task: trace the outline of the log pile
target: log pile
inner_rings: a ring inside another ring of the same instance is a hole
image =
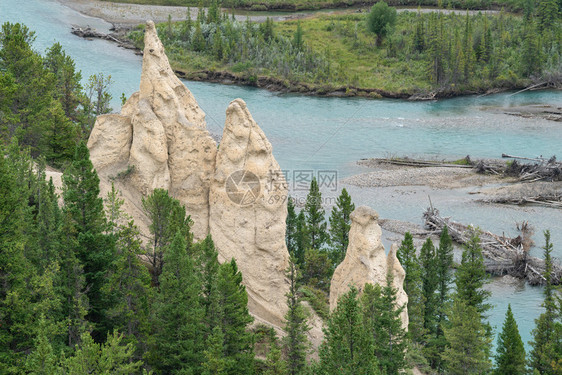
[[[502,164],[503,163],[479,161],[476,166],[477,172],[481,173],[502,174],[507,176],[514,177],[521,181],[527,182],[544,181],[562,181],[562,163],[556,160],[554,155],[550,159],[542,158],[528,158],[502,154],[502,158],[510,158],[514,160],[506,165]],[[531,161],[529,163],[525,163],[517,160]]]
[[[545,271],[545,264],[544,260],[530,256],[524,247],[525,239],[520,236],[513,238],[498,235],[485,231],[478,232],[480,238],[482,250],[485,260],[486,271],[497,276],[508,274],[515,277],[527,280],[530,285],[543,285],[545,281],[543,274]],[[435,231],[441,231],[446,225],[453,240],[461,244],[465,244],[469,242],[473,234],[475,229],[470,226],[465,225],[440,216],[439,211],[431,206],[424,214],[425,225],[428,230]],[[562,267],[557,263],[553,263],[552,282],[556,285],[560,284],[562,280]]]

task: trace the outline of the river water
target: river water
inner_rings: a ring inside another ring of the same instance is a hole
[[[484,157],[497,158],[503,153],[530,156],[561,156],[562,134],[560,123],[509,116],[493,109],[528,104],[562,104],[562,91],[527,92],[515,95],[505,93],[483,97],[466,97],[430,102],[413,102],[398,100],[370,100],[358,98],[321,98],[273,93],[260,89],[195,82],[185,82],[207,115],[207,126],[212,133],[221,134],[227,105],[232,100],[239,97],[245,100],[254,118],[264,131],[273,145],[275,156],[283,169],[289,171],[307,171],[335,173],[341,178],[367,170],[355,164],[361,158],[405,155],[437,158]],[[446,190],[419,187],[359,188],[339,183],[338,190],[346,186],[356,205],[368,205],[376,209],[381,217],[419,223],[429,195],[433,203],[443,214],[463,223],[470,223],[498,233],[515,234],[515,222],[527,220],[536,228],[535,241],[541,247],[543,230],[551,228],[555,256],[562,257],[561,210],[533,207],[510,207],[477,203],[468,193],[478,188]],[[51,0],[0,0],[0,22],[22,22],[36,32],[35,48],[42,53],[57,40],[72,57],[85,78],[94,73],[110,74],[115,83],[111,88],[114,108],[118,108],[121,94],[128,96],[138,90],[141,68],[141,58],[108,42],[99,40],[88,41],[70,34],[70,25],[91,26],[106,32],[111,25],[101,20],[84,16]],[[491,303],[495,306],[488,316],[496,331],[501,328],[508,302],[512,304],[513,311],[526,346],[536,317],[541,313],[542,289],[519,282],[509,283],[495,278],[488,287],[492,292]],[[532,249],[533,255],[540,255],[541,248]]]

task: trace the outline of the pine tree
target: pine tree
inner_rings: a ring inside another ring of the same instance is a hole
[[[197,52],[201,52],[205,50],[206,48],[206,44],[205,39],[202,33],[201,26],[200,22],[196,22],[195,25],[195,30],[192,39],[192,49]]]
[[[309,239],[307,231],[306,222],[306,218],[303,210],[301,210],[297,216],[296,220],[295,229],[295,253],[294,255],[295,261],[298,265],[303,266],[305,261],[305,252],[309,245]]]
[[[388,273],[385,286],[381,288],[379,285],[366,284],[364,292],[361,298],[361,302],[363,317],[363,324],[366,331],[371,335],[374,346],[374,353],[377,358],[381,373],[395,375],[401,373],[406,366],[405,358],[406,340],[406,333],[402,325],[401,314],[405,306],[398,306],[396,295],[397,291],[392,285],[392,275]]]
[[[187,244],[182,234],[178,231],[164,256],[163,270],[160,279],[160,289],[154,305],[152,344],[150,359],[154,368],[163,373],[201,373],[201,358],[203,351],[204,339],[201,335],[203,327],[204,310],[200,303],[200,295],[201,286],[194,267],[193,262],[187,253]]]
[[[553,249],[553,245],[550,241],[550,231],[544,231],[545,243],[544,249],[545,267],[545,271],[543,275],[545,279],[545,284],[543,292],[544,296],[543,306],[546,310],[535,321],[535,327],[532,332],[533,339],[530,343],[532,347],[529,357],[529,366],[542,374],[557,374],[552,366],[562,360],[562,355],[560,347],[562,328],[562,324],[559,319],[559,311],[556,304],[556,300],[552,283],[552,261],[551,254]]]
[[[559,12],[558,5],[556,0],[540,0],[537,2],[536,17],[537,15],[539,29],[540,31],[547,30],[551,29],[555,24],[559,16]]]
[[[106,297],[102,292],[102,288],[107,281],[106,277],[111,267],[114,256],[113,251],[113,244],[110,237],[104,234],[108,227],[106,221],[103,205],[103,200],[99,196],[99,179],[89,158],[89,151],[84,141],[77,144],[74,160],[63,175],[63,188],[64,210],[68,215],[69,223],[77,245],[74,249],[77,258],[83,266],[89,307],[87,318],[95,324],[94,337],[98,340],[103,340],[111,328],[111,322],[106,318],[107,309],[111,307]]]
[[[422,289],[422,293],[424,302],[424,310],[423,314],[424,328],[429,336],[434,336],[436,332],[437,299],[436,292],[438,285],[435,249],[432,241],[429,237],[421,248],[420,255]]]
[[[303,36],[304,34],[300,21],[297,21],[297,28],[294,34],[292,42],[294,48],[301,50],[304,48],[304,43]]]
[[[107,336],[106,343],[102,345],[95,343],[90,334],[86,333],[81,336],[81,343],[77,348],[73,356],[64,361],[63,370],[64,374],[72,375],[95,374],[112,374],[133,375],[138,373],[142,362],[132,360],[134,349],[133,345],[130,343],[124,345],[122,341],[123,336],[116,332]]]
[[[178,200],[170,196],[167,190],[163,189],[155,189],[150,195],[142,199],[143,210],[151,222],[149,228],[152,235],[151,241],[152,245],[152,253],[149,257],[149,261],[151,265],[152,280],[153,286],[159,287],[159,277],[162,271],[164,253],[178,231],[179,231],[186,242],[186,246],[191,247],[192,243],[192,235],[190,232],[191,221],[190,217],[186,215],[185,209]]]
[[[35,350],[26,358],[25,368],[27,374],[34,375],[58,375],[61,371],[58,358],[54,351],[50,341],[49,327],[44,315],[41,315],[39,319],[39,327],[35,341]]]
[[[306,358],[309,346],[306,334],[311,328],[308,326],[306,313],[298,295],[298,286],[299,272],[297,266],[294,262],[290,262],[289,267],[286,273],[289,281],[289,291],[287,294],[287,300],[288,310],[285,316],[286,324],[284,329],[286,333],[284,340],[284,345],[287,361],[288,374],[293,375],[303,374],[306,366]]]
[[[213,242],[212,238],[209,234],[205,239],[194,246],[194,254],[193,256],[202,286],[201,295],[201,303],[205,311],[205,337],[209,340],[208,336],[212,335],[215,327],[220,325],[222,314],[221,308],[219,305],[219,296],[217,288],[219,266],[218,255]]]
[[[416,26],[414,34],[414,49],[418,52],[423,52],[425,48],[425,34],[424,19],[422,15],[420,10],[418,10],[418,13],[416,21]]]
[[[18,171],[9,158],[5,157],[4,149],[0,147],[0,199],[0,330],[0,373],[10,374],[19,372],[17,366],[24,360],[24,351],[30,349],[33,345],[31,338],[33,333],[29,330],[32,314],[30,307],[31,297],[29,291],[28,281],[32,274],[33,267],[26,258],[24,251],[27,241],[25,233],[27,218],[26,205],[27,191],[21,191],[18,185]]]
[[[457,294],[454,299],[453,306],[450,317],[450,323],[444,331],[448,345],[442,354],[443,365],[447,374],[455,375],[476,374],[482,374],[486,373],[490,370],[491,364],[488,357],[490,342],[486,327],[481,322],[481,318],[480,313],[476,307],[468,304]]]
[[[503,326],[502,332],[498,335],[497,353],[495,358],[496,362],[495,374],[502,375],[522,375],[526,373],[525,362],[525,353],[524,346],[519,333],[517,325],[512,313],[511,307],[509,304]]]
[[[473,230],[470,240],[466,245],[462,255],[461,263],[457,269],[455,276],[456,292],[458,299],[462,300],[468,306],[474,307],[481,317],[492,307],[486,301],[490,295],[489,291],[483,290],[483,286],[488,282],[488,276],[485,271],[484,261],[480,244],[480,239],[477,232]]]
[[[322,197],[316,178],[313,178],[311,182],[310,189],[306,199],[304,210],[306,218],[306,232],[308,239],[308,244],[310,248],[320,250],[324,245],[328,239],[327,224],[325,220],[325,212],[322,206]]]
[[[287,364],[282,355],[281,349],[279,346],[277,338],[274,336],[267,354],[264,366],[265,366],[265,370],[263,371],[263,375],[285,375],[289,373],[287,369]],[[295,372],[296,375],[302,372]]]
[[[397,251],[397,257],[405,271],[405,277],[403,285],[405,291],[408,296],[408,314],[409,318],[408,333],[412,341],[417,343],[421,343],[425,334],[424,323],[424,313],[425,309],[422,291],[421,270],[414,245],[412,235],[406,231],[404,239]]]
[[[114,327],[125,334],[125,341],[133,343],[137,349],[138,358],[144,352],[147,339],[149,322],[151,297],[152,291],[150,287],[151,278],[147,269],[141,262],[140,258],[144,253],[139,231],[132,220],[124,223],[129,218],[119,210],[124,201],[118,198],[118,192],[112,184],[112,189],[108,194],[106,201],[111,220],[110,225],[114,230],[113,234],[116,247],[112,270],[109,274],[105,292],[112,296],[116,302],[108,312],[108,316],[114,323]]]
[[[224,336],[220,326],[215,326],[212,331],[206,342],[204,353],[204,360],[202,365],[203,369],[202,375],[227,375],[227,368],[233,365],[229,363],[229,359],[224,357]]]
[[[370,335],[363,327],[361,310],[358,298],[358,292],[355,287],[351,287],[350,291],[339,298],[337,308],[332,312],[324,330],[324,340],[320,347],[319,353],[320,361],[318,374],[334,375],[338,374],[349,375],[361,374],[365,375],[380,374],[377,361],[374,355],[374,344]]]
[[[288,196],[287,203],[286,233],[285,237],[286,241],[287,248],[290,256],[297,259],[297,248],[298,250],[297,241],[297,217],[293,200],[290,196]],[[297,261],[298,264],[298,258]]]
[[[439,369],[442,367],[440,353],[442,353],[447,344],[444,334],[443,326],[447,324],[447,312],[449,311],[450,299],[449,285],[452,283],[452,276],[451,269],[453,265],[453,247],[451,237],[449,236],[447,226],[445,226],[441,232],[439,246],[436,251],[436,272],[437,284],[436,307],[436,331],[430,346],[433,346],[431,364],[434,368]]]
[[[343,188],[341,193],[336,201],[336,205],[332,210],[329,220],[330,224],[330,237],[329,242],[331,246],[331,258],[334,268],[344,260],[349,241],[349,232],[351,225],[351,220],[350,216],[356,207],[352,202],[350,197],[345,188]]]
[[[222,316],[221,326],[223,330],[225,347],[224,356],[229,359],[229,365],[225,372],[230,375],[237,375],[252,374],[254,365],[253,336],[251,332],[248,332],[248,326],[254,321],[248,310],[248,297],[244,285],[242,285],[242,275],[238,270],[235,260],[219,265],[217,289],[219,294],[219,305],[222,311],[221,318]]]

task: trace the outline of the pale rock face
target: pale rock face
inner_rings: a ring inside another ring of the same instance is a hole
[[[347,292],[352,284],[361,291],[366,283],[385,285],[387,273],[391,272],[393,276],[393,286],[398,289],[397,300],[398,305],[406,305],[408,300],[403,288],[405,273],[396,256],[396,249],[394,245],[387,256],[381,241],[382,231],[378,223],[378,214],[372,209],[361,205],[351,215],[352,222],[349,237],[349,243],[345,259],[335,270],[331,281],[330,296],[330,309],[334,310],[337,305],[338,298]],[[403,327],[407,328],[408,322],[407,310],[405,308],[401,316]]]
[[[209,233],[209,193],[210,181],[213,175],[217,147],[215,142],[205,128],[205,115],[190,92],[175,75],[170,66],[162,44],[157,35],[154,23],[150,21],[146,24],[145,45],[141,78],[140,91],[132,95],[122,109],[120,115],[108,115],[98,117],[88,144],[92,160],[101,178],[115,176],[130,166],[134,167],[125,181],[119,183],[121,189],[136,191],[135,197],[147,196],[155,188],[166,189],[184,204],[194,223],[192,229],[196,240],[204,238]],[[140,208],[140,201],[135,205]]]
[[[284,316],[287,310],[285,295],[288,291],[288,283],[284,275],[289,263],[289,256],[285,242],[285,232],[287,185],[279,166],[272,154],[272,147],[262,131],[253,119],[245,104],[240,98],[231,102],[227,110],[224,131],[216,159],[216,168],[210,191],[210,232],[217,248],[221,262],[235,258],[243,276],[249,299],[249,308],[252,314],[281,329],[284,323]]]
[[[257,322],[272,326],[280,332],[284,324],[288,286],[285,271],[288,266],[289,256],[285,243],[285,231],[287,186],[278,164],[273,157],[271,145],[262,131],[252,118],[244,102],[239,99],[232,102],[227,110],[227,117],[219,152],[216,144],[205,127],[205,116],[191,93],[173,73],[153,23],[147,22],[140,91],[132,95],[123,107],[120,114],[101,116],[97,119],[88,144],[92,161],[100,177],[103,197],[114,183],[121,192],[125,211],[132,216],[142,232],[148,235],[148,220],[142,211],[142,198],[157,188],[165,188],[185,206],[194,223],[192,227],[196,241],[211,233],[222,262],[235,258],[242,273],[249,298],[249,310]],[[246,181],[240,185],[230,175],[237,171],[250,171],[255,178],[253,183]],[[239,202],[234,188],[259,187],[255,196],[243,196]],[[323,335],[317,323],[313,328],[315,337]]]

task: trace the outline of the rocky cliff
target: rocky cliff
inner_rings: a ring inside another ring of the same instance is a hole
[[[408,298],[403,289],[403,284],[405,273],[396,256],[397,245],[393,245],[387,256],[381,241],[382,230],[378,223],[378,214],[372,209],[361,205],[351,215],[351,227],[349,235],[349,243],[346,255],[343,261],[336,269],[331,280],[330,297],[330,309],[333,310],[337,305],[338,298],[349,290],[350,285],[354,285],[361,291],[366,283],[385,285],[388,272],[393,276],[393,286],[398,290],[397,301],[398,305],[407,305]],[[408,315],[405,308],[401,316],[403,327],[408,328]]]

